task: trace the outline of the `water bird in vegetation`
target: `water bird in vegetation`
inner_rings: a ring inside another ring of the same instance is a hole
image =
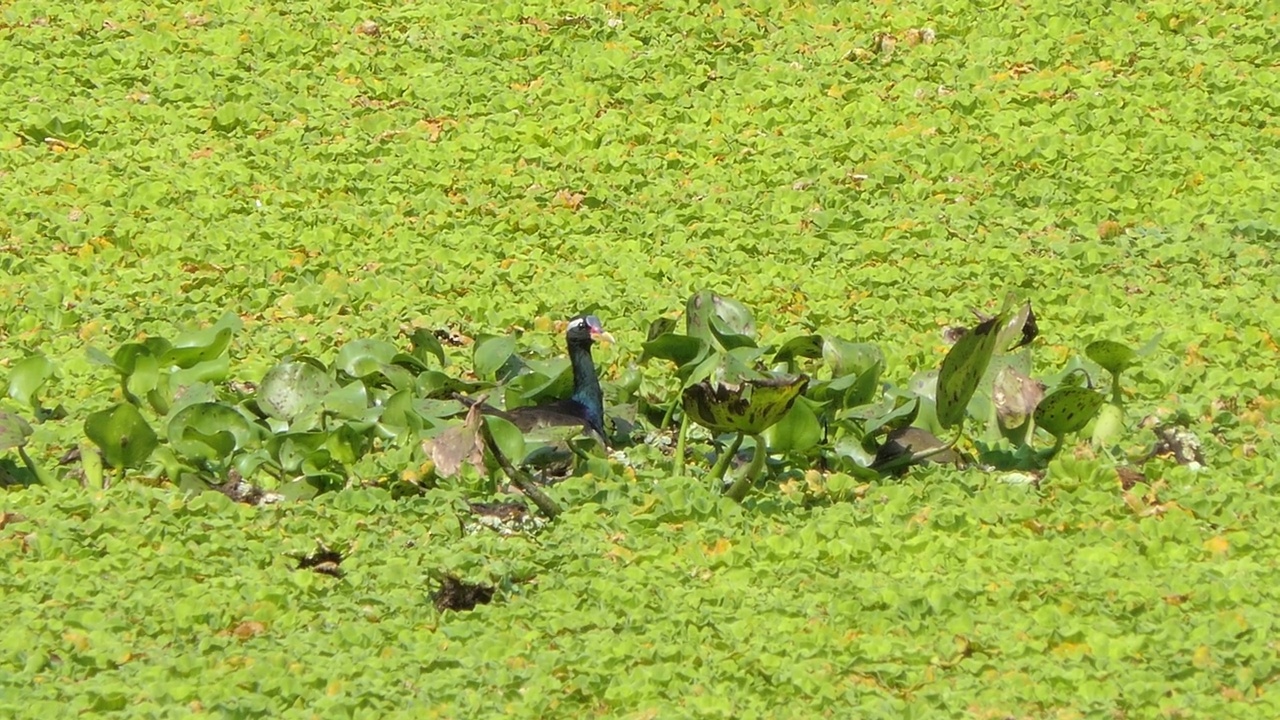
[[[485,406],[484,413],[508,420],[524,433],[543,428],[578,426],[604,444],[606,436],[603,394],[591,352],[592,344],[598,340],[615,342],[613,336],[605,331],[599,318],[594,315],[579,315],[569,321],[565,335],[573,382],[571,395],[567,398],[538,405],[520,407],[505,411]]]

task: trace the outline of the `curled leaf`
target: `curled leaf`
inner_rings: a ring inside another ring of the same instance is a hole
[[[685,389],[682,398],[684,410],[694,422],[714,432],[739,432],[749,435],[757,435],[776,423],[785,416],[798,396],[802,394],[809,381],[807,375],[791,376],[779,375],[748,379],[735,383],[702,381]]]

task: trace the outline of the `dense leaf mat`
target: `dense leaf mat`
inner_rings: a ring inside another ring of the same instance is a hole
[[[1163,329],[1161,351],[1127,373],[1134,413],[1183,412],[1206,443],[1207,471],[1168,467],[1125,494],[1106,465],[1061,459],[1036,490],[958,471],[926,471],[805,508],[774,486],[740,509],[661,467],[640,467],[633,482],[576,480],[556,492],[571,512],[534,540],[459,532],[459,497],[443,492],[393,501],[380,489],[355,490],[266,511],[129,483],[103,493],[35,488],[4,493],[0,584],[9,621],[0,644],[0,716],[37,718],[104,710],[184,717],[193,707],[230,716],[682,716],[1047,717],[1277,717],[1275,470],[1280,311],[1276,277],[1280,94],[1274,8],[1257,2],[1047,3],[398,3],[51,3],[17,0],[0,11],[0,369],[37,350],[59,363],[45,396],[68,417],[37,424],[28,449],[46,466],[83,440],[83,417],[111,405],[113,379],[84,350],[211,324],[230,309],[245,321],[233,347],[238,376],[255,380],[290,351],[326,357],[353,337],[395,338],[403,327],[451,328],[468,335],[524,327],[523,345],[555,353],[553,321],[594,309],[620,341],[604,358],[607,379],[637,358],[648,322],[706,286],[751,304],[765,338],[803,329],[880,343],[895,383],[942,357],[938,330],[1011,289],[1033,300],[1046,338],[1045,368],[1096,338],[1139,344]],[[468,613],[436,613],[430,594],[439,572],[498,587],[493,602]],[[348,552],[341,579],[295,567],[318,540]]]
[[[485,531],[464,535],[445,495],[395,501],[383,489],[349,490],[288,508],[253,510],[212,494],[188,501],[167,490],[130,486],[94,494],[29,491],[21,519],[0,530],[9,624],[0,646],[0,663],[12,669],[0,685],[0,711],[12,718],[129,707],[136,713],[197,707],[216,714],[331,717],[371,711],[409,716],[816,716],[839,707],[869,717],[1079,717],[1116,712],[1129,716],[1262,717],[1275,716],[1276,537],[1263,520],[1277,504],[1241,482],[1225,482],[1189,507],[1143,517],[1121,502],[1112,470],[1068,460],[1051,465],[1047,492],[953,475],[870,488],[860,500],[805,508],[774,499],[743,509],[686,480],[604,487],[574,479],[563,491],[578,507],[534,539]],[[436,613],[429,596],[442,572],[497,586],[494,601],[468,613]],[[315,549],[315,535],[346,552],[340,580],[298,567],[297,556]],[[1195,478],[1183,471],[1167,492],[1185,492]]]

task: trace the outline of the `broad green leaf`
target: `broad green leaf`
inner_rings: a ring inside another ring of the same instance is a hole
[[[32,433],[32,427],[21,417],[0,409],[0,453],[25,446],[26,440]]]
[[[891,404],[889,408],[868,417],[863,427],[865,436],[871,436],[886,428],[892,430],[911,425],[919,414],[923,401],[918,397],[899,396],[894,398],[888,398]]]
[[[110,408],[87,415],[84,426],[85,435],[100,448],[108,464],[116,468],[137,468],[145,461],[158,444],[158,437],[136,407],[127,403],[122,403]]]
[[[418,375],[415,386],[419,394],[425,397],[446,397],[455,393],[470,393],[493,387],[493,383],[486,382],[476,383],[458,379],[439,371],[428,371]]]
[[[333,390],[326,394],[321,402],[325,410],[343,418],[356,420],[365,418],[369,409],[367,389],[363,382],[357,380],[349,383],[345,386]]]
[[[1092,420],[1104,403],[1104,395],[1087,388],[1071,386],[1065,386],[1057,389],[1042,400],[1034,414],[1036,424],[1055,437],[1061,437],[1067,434],[1080,431]]]
[[[644,362],[652,358],[668,360],[680,367],[693,363],[699,362],[706,357],[710,349],[708,342],[700,338],[687,335],[665,334],[642,344],[643,353],[640,362]]]
[[[13,366],[9,374],[8,395],[16,401],[35,409],[39,409],[39,404],[38,392],[52,376],[54,372],[54,363],[42,355],[33,355],[20,361]]]
[[[774,375],[756,379],[749,379],[737,384],[715,383],[705,381],[688,387],[682,394],[683,408],[693,421],[714,432],[740,432],[750,435],[757,435],[782,419],[808,384],[809,378],[805,375],[795,376]]]
[[[412,355],[425,365],[429,356],[437,359],[442,367],[447,365],[447,358],[444,349],[434,332],[421,328],[414,330],[410,338],[412,346]]]
[[[259,407],[271,417],[288,421],[321,402],[325,395],[337,388],[336,382],[324,371],[307,362],[288,361],[275,366],[269,370],[259,385],[256,395]]]
[[[967,405],[978,387],[994,352],[1003,318],[998,316],[980,324],[967,333],[953,346],[944,359],[939,372],[937,383],[936,411],[939,422],[945,428],[952,428],[963,420]]]
[[[659,317],[650,323],[646,336],[646,342],[654,340],[666,334],[671,334],[677,324],[676,319],[667,317]]]
[[[185,406],[174,414],[168,425],[167,434],[170,444],[177,452],[190,456],[201,457],[207,460],[216,460],[230,456],[233,452],[247,446],[254,436],[253,427],[246,418],[230,406],[215,402],[204,402]]]
[[[803,357],[813,359],[822,358],[825,343],[823,336],[814,334],[798,336],[787,341],[781,345],[774,355],[774,362],[785,362],[791,365],[796,358]]]
[[[228,355],[222,354],[211,359],[198,362],[170,374],[170,382],[175,391],[179,388],[185,387],[199,383],[213,383],[225,381],[230,376],[230,359]]]
[[[140,353],[132,358],[132,367],[125,380],[126,386],[133,395],[140,397],[144,396],[156,388],[160,378],[160,368],[158,360],[152,355],[148,353]]]
[[[1112,340],[1101,340],[1090,343],[1086,348],[1086,355],[1097,364],[1114,375],[1119,374],[1130,367],[1136,362],[1138,355],[1135,351],[1123,344]]]
[[[302,431],[300,432],[290,432],[273,436],[267,443],[268,449],[276,459],[280,466],[287,472],[297,472],[302,471],[303,464],[313,453],[324,452],[323,462],[328,463],[328,452],[321,450],[328,437],[328,433],[323,431]]]
[[[481,335],[475,342],[473,354],[473,370],[476,376],[483,379],[494,379],[498,372],[515,352],[516,344],[516,338],[509,336]]]
[[[526,453],[524,435],[514,424],[500,417],[484,415],[481,421],[486,422],[498,448],[513,464],[520,464],[524,459]]]
[[[769,451],[781,453],[798,452],[806,452],[818,444],[822,439],[823,434],[822,427],[810,401],[802,396],[797,398],[791,408],[781,420],[763,432]]]
[[[334,361],[334,366],[351,377],[362,378],[373,373],[380,372],[382,367],[391,364],[398,352],[395,345],[387,341],[367,338],[350,341],[342,346]]]
[[[833,378],[848,375],[861,375],[878,364],[882,369],[884,362],[884,355],[877,345],[869,343],[855,343],[836,338],[826,338],[823,343],[821,353],[825,363],[831,368]]]
[[[233,330],[225,327],[217,330],[211,328],[184,334],[178,337],[171,348],[161,356],[164,365],[187,369],[199,364],[214,360],[224,355],[231,342]]]
[[[1029,301],[1019,306],[1017,311],[1008,316],[1008,320],[1000,331],[996,347],[998,352],[1009,352],[1017,348],[1030,344],[1039,334],[1038,323]]]

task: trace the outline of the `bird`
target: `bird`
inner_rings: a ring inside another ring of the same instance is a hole
[[[565,335],[568,354],[572,372],[572,392],[568,398],[531,406],[524,406],[507,410],[500,410],[487,405],[482,408],[484,414],[500,417],[512,423],[520,430],[526,433],[542,428],[577,426],[606,446],[603,394],[591,353],[592,344],[599,339],[614,343],[613,335],[605,331],[599,317],[587,314],[575,316],[569,320]],[[463,398],[463,402],[469,405],[474,404],[474,400]]]

